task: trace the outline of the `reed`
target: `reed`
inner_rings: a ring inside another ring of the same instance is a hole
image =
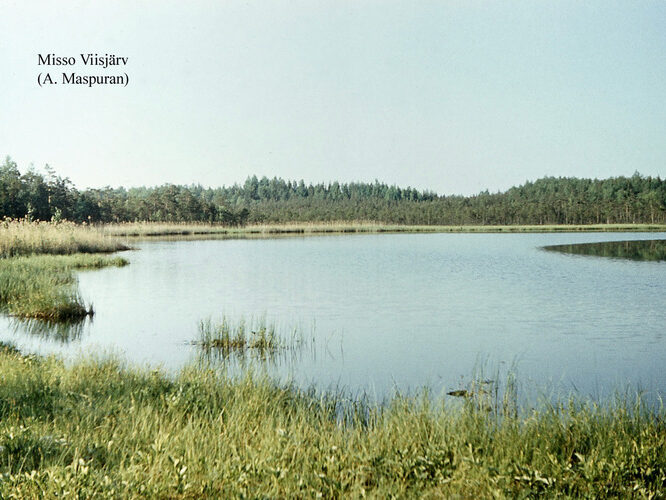
[[[189,368],[170,378],[159,371],[129,367],[120,361],[104,358],[82,360],[68,367],[55,358],[24,356],[8,346],[0,351],[0,475],[0,496],[18,498],[78,497],[83,498],[246,498],[433,497],[440,498],[625,497],[652,498],[666,495],[666,429],[664,408],[648,409],[638,397],[622,396],[613,404],[600,406],[588,401],[569,400],[499,417],[472,404],[441,403],[426,395],[395,398],[382,407],[359,399],[352,406],[340,392],[323,394],[280,385],[249,375],[233,379],[211,370]]]
[[[305,347],[308,343],[305,338],[297,329],[293,329],[290,334],[280,333],[274,323],[269,324],[264,317],[257,319],[252,318],[248,321],[244,317],[235,322],[224,316],[221,321],[214,321],[210,318],[200,321],[198,327],[198,338],[191,343],[201,348],[202,360],[225,360],[233,356],[236,360],[243,360],[246,355],[265,361],[275,361],[279,355]]]
[[[17,256],[45,254],[54,254],[61,255],[79,253],[104,253],[127,250],[128,246],[107,236],[98,228],[66,222],[46,222],[10,219],[5,219],[0,224],[0,258],[7,258]]]

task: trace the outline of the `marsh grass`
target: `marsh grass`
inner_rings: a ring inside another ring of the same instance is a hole
[[[0,307],[8,314],[21,318],[32,318],[57,322],[77,320],[93,313],[92,305],[86,305],[76,289],[76,278],[73,270],[96,269],[108,266],[125,266],[128,262],[124,258],[93,254],[77,254],[75,255],[46,255],[0,259]]]
[[[65,222],[40,222],[6,219],[0,222],[0,310],[16,317],[38,319],[53,322],[73,322],[94,313],[92,305],[86,305],[76,289],[76,279],[72,271],[126,265],[128,261],[119,257],[109,257],[101,254],[130,248],[92,227]]]
[[[290,336],[279,333],[275,324],[268,324],[265,318],[246,320],[242,317],[236,324],[224,316],[221,321],[214,321],[210,318],[200,321],[198,327],[198,338],[193,343],[205,351],[216,351],[223,360],[231,356],[242,357],[248,353],[263,359],[275,357],[279,352],[304,346],[305,338],[294,329]]]
[[[354,221],[356,222],[302,223],[254,225],[238,227],[204,224],[180,223],[135,223],[109,224],[100,226],[101,233],[114,237],[137,237],[200,236],[212,235],[234,237],[287,235],[309,235],[324,234],[404,232],[411,233],[438,233],[461,232],[484,233],[543,232],[562,232],[651,231],[666,231],[666,225],[652,224],[608,224],[586,225],[507,225],[503,226],[475,225],[440,226],[432,225],[393,225],[367,221]]]
[[[666,429],[664,409],[648,409],[638,397],[623,396],[607,406],[572,399],[500,417],[471,405],[452,405],[426,396],[396,397],[380,408],[362,400],[351,409],[339,394],[300,390],[249,375],[230,379],[215,371],[189,368],[170,378],[156,370],[130,368],[116,359],[87,359],[68,367],[57,359],[22,355],[8,346],[0,348],[0,478],[0,497],[37,498],[71,497],[86,498],[250,498],[429,497],[501,498],[564,497],[663,497],[666,478]],[[339,407],[349,408],[346,419],[339,419]]]
[[[5,219],[0,224],[0,258],[31,255],[50,254],[62,255],[80,253],[107,253],[129,249],[126,245],[106,235],[98,228],[66,222],[44,222],[23,220]]]

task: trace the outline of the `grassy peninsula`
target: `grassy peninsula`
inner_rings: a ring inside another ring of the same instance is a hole
[[[0,225],[0,309],[11,315],[23,318],[34,318],[52,321],[72,321],[93,314],[92,306],[85,304],[76,289],[74,270],[93,269],[109,266],[123,266],[128,262],[120,257],[110,257],[102,254],[127,249],[125,245],[109,238],[93,228],[66,222],[34,222],[23,220],[5,220]]]

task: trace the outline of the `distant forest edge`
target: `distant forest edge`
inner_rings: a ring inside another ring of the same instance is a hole
[[[159,187],[76,189],[68,178],[59,177],[47,164],[44,175],[31,168],[21,174],[16,164],[8,156],[0,167],[0,217],[99,223],[147,221],[154,222],[200,222],[228,225],[267,223],[349,221],[373,221],[387,224],[442,225],[581,224],[666,223],[666,181],[636,173],[630,177],[617,177],[599,180],[547,177],[496,193],[483,192],[472,196],[442,196],[433,192],[387,185],[383,183],[333,183],[306,184],[302,181],[250,177],[241,185],[212,188],[166,184]]]

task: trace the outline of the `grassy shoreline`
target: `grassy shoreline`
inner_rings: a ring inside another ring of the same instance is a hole
[[[232,379],[202,368],[188,368],[171,378],[158,371],[136,369],[110,359],[84,360],[68,368],[59,359],[26,356],[6,346],[0,349],[0,474],[0,496],[15,495],[23,498],[73,496],[84,498],[204,498],[423,497],[511,498],[540,496],[589,497],[626,496],[649,498],[666,494],[666,427],[663,408],[654,413],[627,397],[602,408],[588,402],[569,401],[523,412],[523,417],[509,412],[498,418],[473,404],[436,405],[427,396],[397,397],[382,409],[360,401],[345,410],[341,421],[342,395],[318,394],[248,376]]]
[[[201,224],[130,223],[93,226],[66,222],[38,222],[6,219],[0,223],[0,309],[18,317],[44,319],[54,321],[68,321],[92,314],[92,308],[84,304],[75,289],[75,280],[72,270],[98,267],[127,265],[127,260],[84,256],[72,260],[71,255],[90,255],[94,253],[107,253],[130,249],[118,238],[201,238],[216,237],[231,238],[291,236],[334,234],[420,233],[490,233],[656,231],[666,231],[666,225],[642,224],[532,226],[424,226],[390,225],[364,221],[355,222],[305,223],[235,227]],[[41,255],[61,256],[50,259],[37,259]]]
[[[234,227],[205,224],[126,223],[122,224],[111,224],[96,226],[103,234],[114,237],[142,237],[157,238],[167,236],[203,236],[208,235],[239,236],[308,235],[346,233],[507,233],[544,232],[666,232],[666,224],[606,224],[584,225],[520,225],[486,226],[463,225],[457,226],[394,225],[363,221],[350,223],[345,222],[251,225],[240,227]]]
[[[30,222],[23,220],[6,220],[0,223],[0,259],[21,255],[91,253],[106,253],[131,249],[126,243],[121,242],[118,238],[155,238],[173,236],[227,236],[232,237],[290,235],[300,235],[373,233],[539,233],[562,232],[666,232],[666,224],[605,224],[583,225],[457,225],[447,226],[425,225],[393,225],[369,221],[273,224],[238,226],[228,226],[199,223],[159,223],[147,222],[89,225],[66,222]]]
[[[76,290],[75,270],[94,269],[110,266],[125,266],[129,261],[119,257],[110,257],[105,254],[130,248],[90,227],[66,222],[34,222],[23,220],[5,220],[0,223],[0,311],[21,318],[29,318],[53,321],[75,321],[93,314],[92,305],[86,305]]]
[[[20,256],[41,255],[45,254],[54,255],[69,255],[77,253],[109,253],[119,251],[128,250],[130,247],[119,241],[102,233],[99,229],[93,226],[77,224],[69,222],[48,222],[6,219],[0,222],[0,259]]]

